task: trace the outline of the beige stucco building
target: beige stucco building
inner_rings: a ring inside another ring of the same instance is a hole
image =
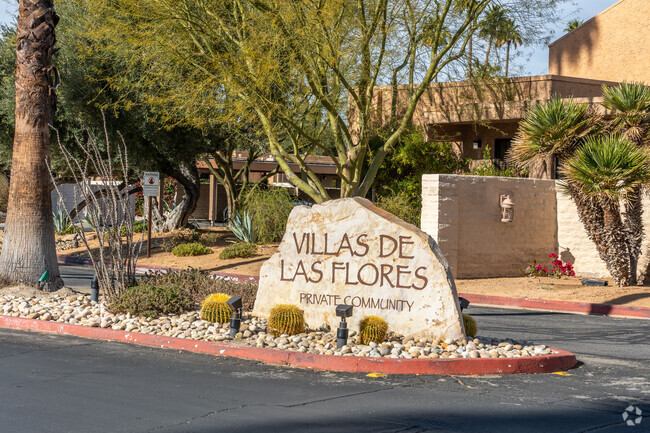
[[[621,0],[549,46],[549,75],[440,83],[434,83],[429,86],[419,102],[412,122],[424,131],[427,140],[451,142],[460,156],[474,160],[482,160],[487,146],[490,150],[489,157],[500,169],[505,166],[504,157],[528,108],[557,96],[588,104],[604,115],[611,115],[602,106],[602,85],[613,86],[623,81],[640,81],[650,84],[650,58],[645,53],[650,44],[650,33],[646,30],[650,22],[650,0]],[[375,104],[380,125],[388,124],[393,90],[387,86],[377,89]],[[408,86],[402,86],[398,91],[397,107],[405,107],[408,96]],[[532,174],[538,177],[548,177],[546,172]],[[354,123],[354,113],[350,112],[351,120]]]
[[[601,80],[634,82],[639,81],[650,85],[650,57],[647,53],[650,42],[650,0],[621,0],[592,18],[573,31],[558,39],[549,46],[549,74]]]

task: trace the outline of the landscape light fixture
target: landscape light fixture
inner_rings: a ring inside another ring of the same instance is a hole
[[[508,223],[513,222],[514,210],[514,203],[509,195],[503,193],[500,197],[501,218],[501,222]]]
[[[459,297],[460,308],[461,312],[469,306],[470,302],[466,299],[462,297]]]
[[[233,296],[225,302],[233,309],[233,314],[230,323],[230,338],[235,338],[235,337],[239,331],[241,323],[241,312],[243,304],[242,303],[242,298],[239,296]]]
[[[99,293],[99,286],[97,276],[95,275],[92,280],[91,283],[91,301],[98,301]]]
[[[348,331],[346,318],[351,317],[353,313],[353,307],[354,306],[350,305],[341,304],[336,306],[336,315],[342,318],[337,331],[337,348],[341,348],[347,344],[348,335]]]

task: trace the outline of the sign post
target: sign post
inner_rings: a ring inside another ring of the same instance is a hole
[[[159,172],[144,172],[142,184],[143,192],[143,196],[148,197],[148,211],[147,234],[147,258],[151,257],[151,238],[152,216],[152,197],[159,195]]]

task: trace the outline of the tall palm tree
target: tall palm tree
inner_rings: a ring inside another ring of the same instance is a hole
[[[561,170],[572,190],[599,204],[602,209],[603,223],[599,234],[604,242],[596,247],[604,260],[615,283],[620,286],[630,285],[630,258],[626,228],[621,217],[619,202],[628,200],[630,193],[635,194],[639,187],[650,181],[650,159],[645,151],[620,135],[610,135],[598,137],[588,137],[584,143],[566,163]]]
[[[498,47],[505,45],[507,46],[506,56],[505,75],[506,79],[508,77],[509,69],[510,50],[511,48],[515,49],[523,43],[522,35],[521,35],[519,26],[511,19],[507,19],[504,25],[502,33],[500,34],[500,38],[497,42]]]
[[[52,76],[57,74],[52,64],[52,57],[55,41],[55,27],[59,19],[54,11],[52,0],[20,0],[18,10],[16,88],[15,130],[7,218],[2,253],[0,257],[0,274],[13,280],[34,283],[48,270],[53,286],[59,286],[60,279],[56,255],[50,189],[50,178],[47,165],[50,153],[49,126],[52,122],[55,106],[54,90],[56,85]]]
[[[506,15],[508,11],[500,5],[496,4],[495,5],[491,5],[486,14],[484,19],[479,23],[480,29],[478,34],[482,38],[488,40],[485,59],[484,66],[487,67],[491,50],[495,40],[499,40],[507,21]]]
[[[567,23],[567,26],[564,31],[567,33],[569,33],[581,26],[584,22],[584,21],[576,19],[572,20]]]
[[[613,118],[609,123],[609,127],[613,131],[621,134],[639,147],[646,146],[650,140],[650,89],[641,83],[624,83],[614,87],[603,86],[603,107],[616,112]],[[630,284],[634,286],[637,282],[637,264],[641,251],[644,232],[642,217],[643,212],[642,201],[642,186],[640,185],[630,192],[625,203],[625,215],[624,222],[626,229],[628,245],[630,256]],[[650,265],[643,273],[646,280],[650,280]]]

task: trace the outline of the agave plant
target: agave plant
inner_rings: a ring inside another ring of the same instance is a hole
[[[638,189],[650,181],[650,159],[646,151],[618,134],[609,136],[588,138],[572,158],[568,159],[561,171],[571,189],[586,198],[598,203],[602,211],[602,226],[592,234],[600,254],[605,261],[615,283],[620,286],[629,285],[632,272],[630,265],[633,258],[624,221],[621,215],[619,202],[629,202],[631,194],[635,200]]]
[[[53,217],[55,232],[60,235],[70,233],[72,228],[72,224],[69,219],[66,213],[62,209],[58,209],[57,212],[53,212]]]
[[[227,226],[236,238],[241,241],[251,243],[255,243],[259,232],[259,229],[254,228],[252,219],[248,211],[244,211],[242,216],[238,211],[235,211]]]

